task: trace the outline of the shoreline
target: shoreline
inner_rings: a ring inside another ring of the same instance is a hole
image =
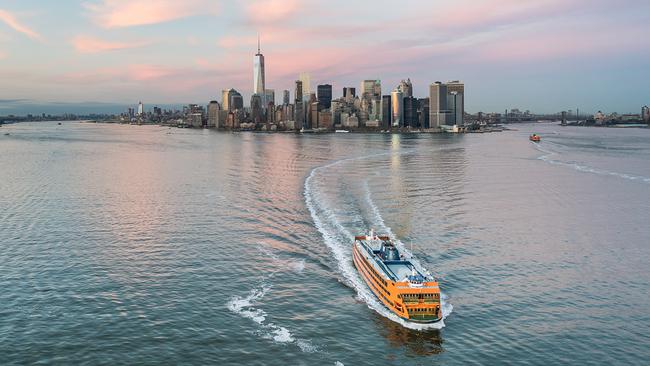
[[[454,134],[477,133],[490,133],[517,130],[500,125],[483,126],[479,129],[469,130],[465,128],[461,128],[457,131],[441,129],[421,129],[399,128],[384,130],[372,127],[352,128],[341,127],[336,129],[283,130],[272,130],[248,128],[243,128],[205,127],[193,127],[185,125],[160,124],[152,123],[125,123],[121,121],[109,121],[83,120],[78,123],[112,124],[142,126],[155,126],[184,129],[205,130],[213,130],[221,132],[241,132],[295,134],[345,134],[349,133],[358,134]]]

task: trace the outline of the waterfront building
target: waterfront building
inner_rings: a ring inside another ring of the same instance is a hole
[[[381,121],[382,115],[381,99],[374,99],[376,100],[372,100],[370,107],[368,120],[371,121]]]
[[[309,124],[309,128],[313,129],[318,128],[319,128],[318,111],[318,107],[319,103],[316,101],[312,101],[314,102],[309,103],[309,121],[308,119]]]
[[[391,127],[392,115],[391,96],[389,95],[383,95],[381,104],[382,110],[382,115],[381,119],[382,123],[382,128],[386,129],[390,129]]]
[[[261,53],[260,46],[260,40],[258,35],[258,47],[257,54],[255,54],[253,62],[253,93],[260,96],[264,96],[266,91],[265,86],[265,72],[264,57]]]
[[[411,96],[407,96],[403,98],[403,127],[408,127],[415,128],[419,127],[418,112],[417,114],[418,108],[418,100]]]
[[[218,121],[218,126],[216,127],[221,128],[228,127],[227,123],[229,112],[228,110],[224,110],[223,108],[219,111],[218,116],[219,114]]]
[[[301,80],[295,80],[295,106],[294,110],[295,116],[294,114],[295,128],[298,129],[305,128],[304,108],[303,95],[303,85]]]
[[[302,72],[299,76],[299,79],[302,83],[303,97],[307,99],[310,95],[311,91],[310,77],[310,74],[306,72]],[[307,100],[303,99],[304,101],[308,101],[308,99]]]
[[[275,111],[275,106],[273,102],[268,102],[266,105],[266,117],[265,119],[267,124],[271,124],[276,122],[275,118],[274,109]],[[268,131],[268,127],[267,125],[267,129]]]
[[[203,125],[203,121],[202,114],[200,113],[190,113],[188,116],[189,124],[191,127],[196,128],[201,128]]]
[[[210,128],[215,128],[220,127],[219,118],[220,107],[218,102],[216,101],[211,101],[208,106],[207,110],[208,114],[208,120],[207,127]]]
[[[381,99],[381,80],[365,80],[361,82],[361,99]]]
[[[456,125],[463,126],[464,124],[464,116],[465,112],[464,105],[464,84],[458,80],[447,82],[447,94],[456,93],[455,101],[457,104],[457,113],[455,113],[454,121]]]
[[[369,114],[368,112],[364,110],[361,110],[357,112],[358,120],[358,125],[362,127],[367,125],[366,124],[366,123],[369,119]]]
[[[430,128],[429,123],[429,98],[422,98],[418,99],[418,114],[419,126],[426,129]]]
[[[329,109],[331,107],[332,97],[332,85],[328,84],[324,84],[322,85],[318,85],[317,88],[317,97],[319,104],[321,108]]]
[[[642,106],[641,116],[644,122],[649,123],[650,123],[650,109],[648,106],[644,106],[643,108]]]
[[[409,77],[409,79],[401,81],[398,87],[398,91],[399,89],[403,94],[405,98],[408,97],[412,97],[413,95],[413,87],[411,82]]]
[[[430,128],[439,128],[444,125],[446,125],[447,107],[447,85],[440,82],[435,83],[430,85],[429,92],[429,101],[430,105],[429,110],[430,116],[429,120]]]
[[[447,118],[447,125],[463,125],[462,105],[463,99],[463,95],[458,93],[457,91],[453,91],[447,93],[447,107],[449,111]]]
[[[396,89],[391,93],[392,115],[392,127],[402,127],[403,123],[404,101],[403,94],[400,90]]]
[[[294,104],[290,104],[283,106],[283,120],[287,121],[292,120],[290,121],[294,121]]]
[[[284,90],[283,93],[283,105],[289,105],[290,103],[290,91],[288,90]]]
[[[330,110],[332,114],[332,122],[335,126],[341,124],[341,118],[340,120],[342,106],[342,102],[339,101],[339,100],[335,100],[331,102],[331,105]]]
[[[262,98],[261,96],[257,94],[253,94],[251,97],[251,116],[252,122],[256,125],[263,123]]]
[[[333,128],[333,124],[332,113],[328,110],[324,110],[320,112],[318,112],[318,128],[328,129],[328,130]]]
[[[344,126],[352,128],[358,128],[359,126],[359,120],[357,116],[353,114],[354,115],[351,115],[347,116]]]

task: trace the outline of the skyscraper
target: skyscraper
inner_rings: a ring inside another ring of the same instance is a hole
[[[221,105],[224,111],[230,111],[229,103],[230,99],[230,91],[234,89],[225,89],[223,90],[222,91],[222,103]]]
[[[392,115],[392,127],[402,127],[403,125],[404,99],[403,94],[400,90],[396,89],[391,93]]]
[[[234,89],[230,89],[229,96],[229,111],[232,111],[243,110],[243,97],[239,92]]]
[[[390,129],[391,127],[392,114],[391,101],[391,96],[389,95],[383,95],[382,98],[381,107],[382,105],[382,128],[386,129]]]
[[[304,124],[305,119],[304,116],[304,108],[303,95],[302,80],[295,80],[295,106],[294,111],[295,115],[294,120],[296,129],[307,128]]]
[[[447,121],[446,121],[448,125],[463,125],[463,112],[462,108],[463,102],[463,94],[456,91],[448,91],[447,98],[447,108],[449,112],[447,116]]]
[[[310,74],[306,72],[302,72],[299,76],[299,79],[302,83],[303,96],[303,100],[306,98],[308,98],[311,92],[310,78]]]
[[[361,98],[372,99],[381,99],[381,80],[365,80],[361,82]]]
[[[267,108],[265,107],[269,102],[273,102],[275,105],[275,90],[273,89],[266,89],[263,94],[262,97],[263,100],[265,104],[264,103],[264,108]]]
[[[318,85],[317,88],[317,96],[319,104],[322,108],[328,109],[331,107],[332,95],[332,85],[328,84],[323,84],[325,85]]]
[[[429,121],[430,125],[430,128],[438,128],[446,124],[447,104],[447,85],[440,82],[435,83],[430,85],[429,91],[430,115]]]
[[[402,99],[404,100],[403,105],[404,110],[403,117],[403,126],[406,127],[416,128],[419,127],[418,112],[417,114],[418,108],[418,99],[411,96],[407,96]]]
[[[260,40],[258,35],[258,48],[257,53],[254,57],[253,81],[253,93],[258,95],[263,96],[265,92],[265,74],[264,57],[260,50]]]
[[[288,90],[284,90],[283,93],[283,105],[287,105],[290,104],[290,91]]]
[[[398,87],[399,90],[403,93],[405,98],[408,97],[412,97],[413,95],[413,89],[412,84],[409,77],[409,79],[401,81]]]
[[[347,102],[351,102],[354,98],[356,95],[356,89],[353,87],[345,87],[343,90],[343,97],[346,101]]]
[[[253,94],[251,97],[251,117],[253,121],[256,125],[262,123],[263,123],[262,112],[263,114],[262,105],[262,96],[258,94]]]
[[[464,125],[464,85],[462,82],[455,80],[457,81],[451,81],[447,83],[447,93],[451,94],[455,92],[456,96],[454,97],[456,104],[456,115],[454,119],[454,123],[450,124],[455,124],[460,126]]]
[[[207,126],[210,128],[216,128],[220,127],[219,118],[220,107],[218,102],[216,101],[211,101],[208,106],[208,121]]]
[[[142,102],[140,101],[138,105],[137,115],[140,116],[144,114],[144,106]]]
[[[426,129],[430,128],[429,123],[429,117],[430,119],[429,110],[430,107],[429,98],[421,98],[419,99],[418,100],[418,112],[419,126]]]

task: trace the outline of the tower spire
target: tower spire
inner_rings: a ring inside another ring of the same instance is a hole
[[[260,36],[258,32],[258,54],[262,53],[260,51]]]

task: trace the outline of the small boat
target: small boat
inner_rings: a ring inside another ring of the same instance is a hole
[[[540,142],[541,140],[540,136],[536,134],[533,134],[529,137],[530,141],[535,142]]]
[[[442,317],[440,290],[438,283],[429,272],[424,270],[414,261],[406,259],[398,250],[388,236],[376,236],[372,230],[369,235],[356,236],[353,245],[353,262],[359,273],[375,296],[389,309],[398,316],[407,321],[417,323],[432,323],[440,321]]]

